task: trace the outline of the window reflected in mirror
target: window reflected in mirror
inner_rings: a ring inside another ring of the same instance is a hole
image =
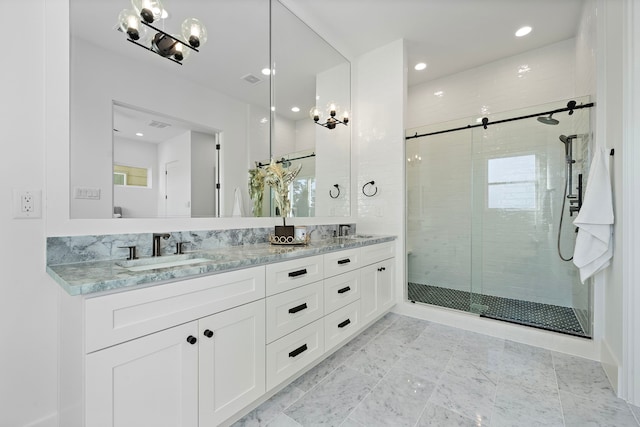
[[[131,166],[127,166],[116,164],[114,164],[114,185],[119,186],[133,186],[138,187],[151,188],[151,179],[152,173],[151,169]]]

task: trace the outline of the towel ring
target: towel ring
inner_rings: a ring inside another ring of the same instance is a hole
[[[369,193],[369,195],[365,190],[367,186],[371,185],[371,186],[375,185],[375,180],[374,182],[373,180],[368,182],[363,185],[362,190],[363,194],[368,197],[372,197],[377,194],[378,190],[377,186],[376,185],[375,190],[373,193]]]
[[[340,189],[338,184],[334,184],[333,187],[335,187],[337,190],[337,194],[334,196],[332,193],[332,189],[330,189],[329,193],[331,198],[336,199],[339,197],[340,193]]]

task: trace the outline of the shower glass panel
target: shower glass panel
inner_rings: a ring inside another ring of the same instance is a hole
[[[426,138],[409,140],[406,147],[407,161],[407,235],[409,300],[427,302],[444,307],[468,311],[471,303],[471,224],[472,134],[468,131],[441,134]],[[465,119],[421,128],[412,129],[407,134],[418,134],[465,126],[469,122]]]
[[[556,125],[544,124],[532,118],[415,139],[407,140],[408,241],[408,300],[468,311],[482,316],[590,338],[592,319],[590,282],[581,285],[577,270],[571,261],[562,261],[559,251],[566,260],[572,256],[576,233],[572,222],[577,214],[569,209],[577,206],[579,182],[586,190],[590,141],[590,108],[569,112],[555,113]],[[564,101],[489,116],[490,122],[566,107]],[[477,118],[468,118],[458,122],[407,130],[407,136],[473,124]],[[588,98],[578,98],[578,104],[589,103]]]

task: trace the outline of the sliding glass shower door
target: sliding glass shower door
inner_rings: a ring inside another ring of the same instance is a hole
[[[408,214],[407,223],[409,300],[462,310],[497,319],[580,336],[591,336],[591,294],[589,284],[580,284],[577,271],[572,262],[562,260],[571,258],[576,232],[571,222],[575,217],[579,183],[586,187],[590,140],[589,108],[556,115],[558,124],[545,124],[533,118],[413,139],[407,140],[407,168]],[[491,122],[564,107],[566,101],[491,116]],[[428,133],[448,128],[464,127],[471,119],[460,122],[409,130],[406,135]]]

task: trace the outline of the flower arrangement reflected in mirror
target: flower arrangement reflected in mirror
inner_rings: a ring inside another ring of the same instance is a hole
[[[291,203],[289,197],[289,186],[299,173],[302,167],[302,164],[289,168],[284,168],[281,163],[279,163],[272,158],[270,164],[266,166],[264,170],[265,176],[264,182],[273,189],[274,202],[279,211],[280,216],[284,219],[290,214],[291,208]]]

